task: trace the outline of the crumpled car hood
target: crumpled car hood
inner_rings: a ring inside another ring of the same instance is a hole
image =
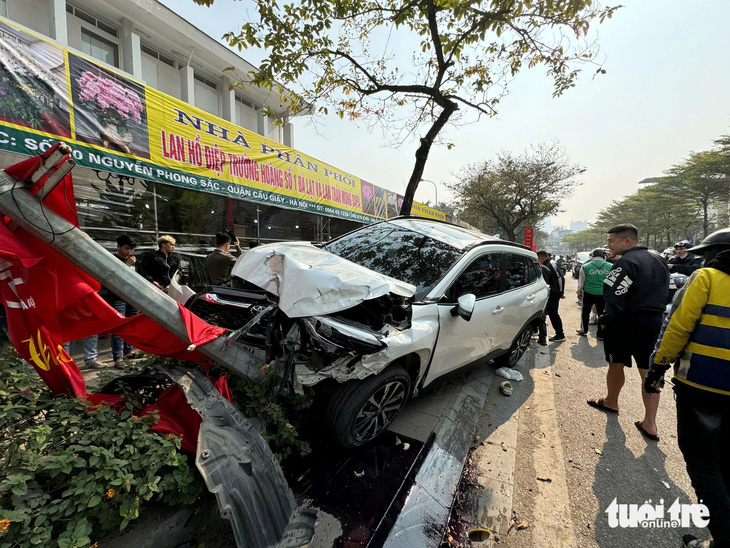
[[[305,242],[289,242],[264,245],[248,250],[234,265],[232,275],[242,278],[279,297],[279,307],[288,317],[293,318],[335,313],[354,307],[364,301],[382,296],[390,292],[403,297],[412,297],[416,290],[415,286],[378,273]]]

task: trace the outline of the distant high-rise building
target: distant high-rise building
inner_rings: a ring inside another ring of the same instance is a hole
[[[577,232],[588,229],[588,222],[584,221],[572,221],[570,224],[570,228],[572,232]]]

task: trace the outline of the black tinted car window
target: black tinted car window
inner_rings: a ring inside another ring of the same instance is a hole
[[[503,255],[505,263],[505,284],[506,290],[514,289],[526,285],[529,281],[530,277],[529,270],[530,270],[526,260],[527,258],[523,256],[510,253],[506,253]]]
[[[327,251],[377,272],[414,285],[417,289],[414,296],[415,300],[421,300],[461,256],[463,252],[454,247],[419,233],[390,223],[379,223],[346,235],[323,245]]]
[[[530,265],[530,278],[529,282],[531,283],[542,277],[541,266],[540,268],[539,262],[531,258],[529,259]]]
[[[502,279],[501,253],[490,253],[476,258],[459,277],[453,285],[450,297],[454,302],[461,295],[472,293],[478,298],[493,295],[499,293]]]

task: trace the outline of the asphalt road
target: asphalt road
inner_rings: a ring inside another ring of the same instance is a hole
[[[673,526],[651,527],[611,527],[606,511],[615,499],[619,503],[654,506],[663,502],[667,520],[669,507],[678,498],[683,505],[696,502],[676,438],[676,412],[669,382],[660,402],[658,419],[660,442],[645,441],[634,425],[643,415],[638,371],[633,368],[627,372],[618,415],[605,413],[587,406],[586,399],[605,395],[606,366],[601,342],[595,339],[595,325],[587,338],[575,334],[580,319],[575,296],[576,281],[569,277],[566,296],[560,307],[567,340],[544,347],[536,346],[536,339],[518,368],[525,377],[521,382],[511,381],[515,391],[509,398],[492,388],[477,431],[472,458],[463,476],[451,525],[452,545],[527,547],[599,547],[604,548],[679,547],[683,534],[688,532],[703,538],[708,535],[706,529]],[[476,542],[466,541],[466,533],[479,526],[493,530],[488,541]],[[548,321],[549,335],[554,333]]]

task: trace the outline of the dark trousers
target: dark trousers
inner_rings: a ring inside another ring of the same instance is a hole
[[[552,326],[555,331],[555,335],[559,337],[564,336],[563,326],[562,321],[559,315],[558,310],[562,294],[560,293],[551,293],[548,300],[546,311]]]
[[[730,398],[719,396],[681,385],[677,382],[676,392],[678,445],[684,457],[688,474],[699,501],[708,507],[710,520],[708,528],[715,542],[715,548],[730,548]]]
[[[602,295],[595,295],[587,293],[584,290],[583,294],[581,316],[581,331],[588,333],[589,321],[589,317],[593,306],[595,303],[598,316],[602,315],[604,309],[605,303],[604,299]],[[597,337],[603,337],[603,326],[600,324],[597,325]]]

